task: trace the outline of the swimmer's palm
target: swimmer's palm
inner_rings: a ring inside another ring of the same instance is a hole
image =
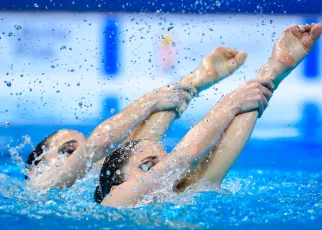
[[[277,61],[278,67],[277,71],[284,73],[293,69],[306,57],[313,47],[315,43],[320,36],[322,31],[322,24],[314,24],[310,25],[306,25],[301,31],[298,26],[294,25],[286,29],[281,37],[276,43],[274,47],[272,55],[271,60]],[[278,78],[274,81],[279,82],[284,79],[285,76],[278,76]]]

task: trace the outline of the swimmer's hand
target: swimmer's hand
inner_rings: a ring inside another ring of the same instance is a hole
[[[198,91],[209,87],[215,83],[230,75],[243,64],[247,56],[247,52],[238,51],[228,47],[218,47],[205,57],[195,71],[185,76],[179,84],[179,86],[185,86],[190,85],[196,87]]]
[[[267,107],[269,101],[272,96],[272,92],[275,88],[274,84],[271,79],[265,78],[261,79],[253,80],[249,81],[243,86],[233,92],[229,95],[223,99],[222,104],[229,107],[233,110],[236,115],[247,112],[255,110],[259,110],[259,116],[260,118]]]
[[[153,92],[146,94],[143,98],[145,101],[153,104],[152,108],[153,112],[155,112],[167,110],[173,110],[173,109],[180,114],[187,108],[188,104],[192,98],[192,94],[196,94],[196,90],[194,87],[190,87],[180,88],[175,84],[170,84],[172,85],[165,86],[153,91]]]

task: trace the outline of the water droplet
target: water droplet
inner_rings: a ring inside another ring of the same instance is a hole
[[[236,62],[234,61],[231,63],[234,65],[236,65]]]
[[[18,25],[16,25],[13,27],[17,30],[21,30],[22,28],[22,26]]]
[[[39,6],[36,2],[34,5],[35,8],[38,8]]]
[[[169,28],[168,26],[168,31],[169,31],[175,27],[171,26]]]
[[[77,86],[80,86],[80,83],[78,81]]]
[[[108,176],[112,174],[111,173],[108,169],[106,172],[106,176],[107,174]]]
[[[66,46],[61,46],[60,50],[66,50]]]
[[[217,7],[220,7],[221,6],[221,2],[217,0],[215,3]]]
[[[4,123],[6,128],[10,126],[10,122],[9,121],[5,121]]]
[[[132,190],[133,192],[137,192],[137,191],[136,187],[133,187]]]
[[[79,102],[78,105],[81,106],[84,104],[81,102]]]
[[[110,111],[111,113],[112,115],[115,111],[114,107],[113,109],[112,107]]]
[[[14,33],[10,32],[8,34],[9,37],[13,36],[13,34]]]
[[[7,85],[9,87],[13,86],[12,85],[12,83],[11,82],[7,82],[6,86]]]
[[[121,171],[120,170],[116,170],[115,174],[116,173],[118,175],[122,174],[121,173]]]
[[[175,47],[176,45],[176,43],[174,42],[172,42],[172,46]]]

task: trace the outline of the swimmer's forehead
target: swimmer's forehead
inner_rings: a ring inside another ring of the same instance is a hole
[[[163,145],[158,142],[153,141],[149,140],[141,140],[138,145],[135,149],[135,154],[133,154],[137,157],[143,157],[147,156],[156,155],[157,156],[161,154],[163,155],[165,152]]]
[[[56,134],[55,134],[48,140],[47,144],[51,146],[52,145],[58,145],[63,143],[64,142],[73,141],[71,140],[78,141],[82,141],[86,138],[82,134],[74,130],[64,130],[66,129],[58,131]]]

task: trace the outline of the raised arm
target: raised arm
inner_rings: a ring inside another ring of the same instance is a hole
[[[201,179],[213,182],[216,186],[220,186],[225,176],[242,151],[250,137],[257,120],[258,114],[257,110],[247,113],[241,114],[234,119],[225,132],[225,134],[209,156],[200,166],[200,171],[195,173],[191,178],[191,180],[186,186]],[[264,77],[272,79],[277,87],[286,76],[306,57],[321,34],[322,30],[322,24],[310,24],[312,25],[300,26],[294,25],[284,31],[282,36],[276,43],[273,49],[272,56],[268,63],[262,66],[258,75],[259,80]]]
[[[34,188],[45,190],[51,187],[55,187],[60,188],[69,187],[74,183],[76,179],[81,177],[90,169],[93,164],[102,158],[112,150],[126,138],[134,128],[150,115],[151,113],[166,109],[176,109],[180,112],[186,108],[187,104],[191,98],[190,94],[178,88],[174,85],[161,88],[142,97],[127,107],[121,112],[100,124],[92,133],[85,144],[83,146],[79,146],[72,155],[38,175],[31,176],[29,183]]]
[[[206,89],[216,83],[230,75],[244,63],[247,55],[245,52],[235,50],[228,47],[218,47],[205,57],[197,68],[193,72],[186,75],[178,84],[178,86],[184,88],[191,87],[195,88],[199,92]],[[162,111],[151,114],[148,119],[140,124],[129,137],[127,140],[134,140],[147,139],[157,141],[161,140],[176,117],[176,113],[172,111]],[[193,92],[193,96],[198,93]]]
[[[228,96],[213,108],[195,127],[191,129],[175,148],[172,153],[158,163],[141,178],[132,180],[125,182],[111,190],[110,194],[105,197],[101,204],[108,206],[133,205],[155,190],[158,190],[165,186],[173,189],[177,182],[181,179],[191,170],[197,165],[200,160],[204,158],[207,153],[215,146],[225,130],[235,116],[240,113],[257,109],[262,113],[266,107],[268,103],[266,98],[270,98],[272,93],[266,88],[258,83],[254,83],[250,82],[245,86],[234,92]],[[136,192],[130,192],[135,188]],[[265,83],[269,84],[269,80]]]

